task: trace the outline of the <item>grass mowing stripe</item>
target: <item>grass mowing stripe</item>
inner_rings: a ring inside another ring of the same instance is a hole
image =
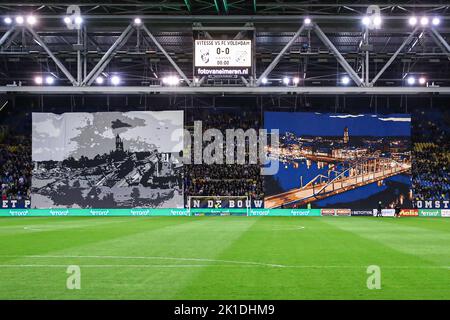
[[[430,241],[434,250],[448,256],[450,248],[440,241],[446,238],[445,228],[438,224],[435,241],[431,223],[423,230],[400,218],[398,223],[384,220],[332,217],[236,217],[142,218],[132,217],[129,222],[48,232],[17,233],[13,236],[1,237],[0,255],[16,256],[12,258],[0,257],[0,264],[7,265],[0,273],[0,298],[9,299],[258,299],[450,299],[449,264],[433,258],[434,263],[430,262],[420,243]],[[82,267],[82,290],[67,290],[65,268],[50,265],[65,266],[74,263]],[[368,275],[365,267],[370,264],[379,264],[382,271],[382,290],[367,290],[366,283]],[[404,237],[417,244],[418,252],[412,252],[408,245],[406,251],[396,250]],[[49,225],[66,218],[39,220]],[[174,258],[193,259],[207,259],[212,261],[170,260]],[[93,224],[109,217],[90,218]],[[169,259],[136,259],[136,257],[156,257]],[[22,226],[38,223],[27,219]],[[395,247],[388,245],[394,233]],[[95,256],[99,258],[80,258],[80,256]],[[11,265],[26,265],[31,267],[15,267]],[[16,226],[21,219],[13,218]],[[263,264],[279,265],[284,267],[267,266]],[[8,225],[10,220],[0,220]],[[61,241],[57,246],[52,241]],[[385,238],[385,243],[377,241]],[[259,264],[240,264],[248,262]]]
[[[117,221],[116,217],[90,217],[86,218],[71,218],[65,223],[71,223],[71,221],[88,221],[96,226],[92,229],[90,225],[77,227],[72,230],[54,230],[43,232],[32,232],[26,233],[18,232],[12,235],[4,235],[0,234],[0,243],[7,244],[0,247],[0,255],[16,254],[16,255],[39,254],[44,254],[64,250],[75,249],[81,246],[90,245],[95,245],[100,242],[127,236],[140,232],[148,232],[152,230],[193,222],[189,218],[179,217],[176,218],[162,219],[158,217],[130,219],[122,223],[103,223],[98,227],[98,221]],[[57,223],[66,217],[54,217],[52,218],[41,218],[45,224],[51,225],[55,222]],[[21,218],[10,218],[16,220]]]
[[[305,264],[327,266],[352,264],[356,266],[377,264],[384,268],[392,265],[403,266],[400,272],[389,271],[384,273],[385,286],[384,295],[368,290],[366,286],[367,275],[364,268],[357,273],[346,271],[346,268],[332,269],[322,268],[323,272],[314,270],[256,269],[252,272],[246,272],[245,276],[233,274],[229,269],[220,273],[215,269],[207,268],[192,286],[187,287],[183,295],[193,299],[213,298],[218,299],[234,298],[249,299],[265,298],[270,299],[310,299],[317,298],[338,299],[390,297],[394,298],[405,297],[415,293],[411,290],[414,285],[421,286],[424,275],[416,277],[414,269],[432,270],[432,275],[438,281],[427,281],[436,292],[446,287],[440,282],[448,270],[444,268],[426,265],[414,256],[405,254],[333,226],[341,217],[303,218],[288,218],[261,219],[256,224],[219,258],[230,259],[235,256],[244,256],[251,260],[290,265],[297,264]],[[270,225],[284,223],[288,225],[300,222],[306,228],[301,231],[278,232],[270,230]],[[393,290],[398,275],[403,273],[404,286]],[[213,287],[220,287],[223,291],[209,292],[205,290],[204,282]],[[417,263],[425,268],[408,268]],[[425,298],[429,292],[419,296]]]
[[[74,247],[70,247],[66,250],[57,250],[49,253],[55,255],[131,255],[161,256],[202,257],[212,259],[224,249],[253,223],[251,220],[229,221],[224,225],[219,216],[219,220],[204,218],[188,218],[189,223],[168,225],[167,227],[154,229],[148,228],[153,220],[143,220],[142,224],[147,225],[147,232],[141,232],[107,240]],[[198,268],[193,269],[186,268],[181,272],[155,268],[148,272],[134,272],[127,268],[115,268],[110,272],[105,272],[100,269],[91,269],[83,272],[85,281],[84,290],[80,292],[71,294],[72,297],[90,298],[96,295],[107,298],[117,297],[124,298],[136,298],[169,299],[176,294],[177,288],[195,277]],[[31,270],[25,273],[29,281],[33,281],[37,285],[42,286],[49,283],[61,284],[66,274],[36,276],[38,269],[34,272]],[[7,276],[10,284],[17,281],[17,275],[11,271]],[[16,258],[15,264],[30,264],[31,262],[25,258]],[[66,294],[53,287],[50,291],[53,297]],[[117,228],[140,228],[143,226],[126,225]],[[114,288],[121,287],[121,294],[116,294]],[[165,221],[177,221],[178,218],[166,218]],[[26,296],[30,294],[23,285],[20,290],[26,290]],[[136,297],[135,292],[141,292],[141,296]],[[0,286],[0,297],[4,295]],[[59,280],[52,280],[53,276],[58,277]],[[71,258],[68,263],[75,262]],[[105,232],[103,229],[98,232]]]
[[[363,238],[377,242],[394,250],[415,256],[426,263],[441,265],[450,265],[450,248],[446,244],[450,243],[450,225],[445,229],[439,228],[436,230],[430,229],[431,225],[428,224],[429,218],[403,218],[399,219],[393,218],[359,218],[359,223],[355,224],[352,218],[344,217],[340,217],[333,222],[336,227],[358,235]],[[439,220],[432,219],[434,225],[441,227]],[[426,226],[421,225],[424,222]]]

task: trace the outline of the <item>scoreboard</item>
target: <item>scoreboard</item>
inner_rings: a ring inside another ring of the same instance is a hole
[[[250,75],[252,66],[252,40],[195,40],[194,49],[194,62],[195,74],[198,76],[221,76],[230,77],[246,76]]]

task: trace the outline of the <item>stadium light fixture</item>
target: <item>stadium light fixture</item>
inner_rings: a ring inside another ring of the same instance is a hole
[[[45,80],[46,84],[50,85],[54,84],[55,79],[51,76],[47,76]]]
[[[142,24],[142,22],[141,18],[137,17],[134,19],[134,23],[137,27],[138,26]]]
[[[424,77],[420,77],[419,80],[419,84],[423,85],[426,84],[426,78]]]
[[[44,84],[43,83],[43,79],[42,76],[36,76],[34,79],[35,84],[40,85]]]
[[[70,17],[69,16],[65,16],[63,20],[65,24],[70,24],[72,21]]]
[[[15,21],[18,25],[22,25],[24,22],[24,17],[22,16],[16,16]]]
[[[381,16],[375,16],[373,20],[373,24],[377,27],[381,26],[382,22]]]
[[[344,85],[348,85],[350,82],[350,78],[347,76],[343,76],[341,79],[341,83]]]
[[[176,76],[167,76],[169,77],[164,77],[162,80],[163,84],[171,86],[175,86],[179,84],[180,79]]]
[[[118,86],[121,82],[121,78],[119,76],[116,75],[112,76],[111,81],[111,82],[114,86]]]
[[[36,24],[37,22],[37,18],[35,16],[31,15],[30,15],[28,16],[27,16],[26,20],[27,24],[31,25],[32,26]]]
[[[104,82],[104,78],[102,76],[98,76],[95,81],[96,81],[97,84],[102,85]]]
[[[420,24],[423,26],[425,26],[429,24],[429,18],[427,17],[422,17],[420,21]]]
[[[410,75],[407,79],[407,83],[410,85],[414,85],[416,82],[416,81],[415,77],[411,76]]]
[[[312,20],[308,17],[304,19],[304,24],[306,25],[310,25],[312,22]]]
[[[80,16],[76,16],[74,21],[76,25],[80,26],[83,22],[83,18]]]
[[[370,18],[368,16],[364,16],[362,19],[362,23],[364,26],[368,26],[370,23]]]
[[[289,85],[290,81],[291,80],[287,77],[285,77],[283,78],[283,82],[285,85]]]
[[[268,82],[268,80],[265,76],[264,79],[263,77],[261,81],[262,83],[263,84],[267,84]]]
[[[436,26],[440,24],[441,21],[440,18],[436,17],[435,16],[432,20],[432,25]]]
[[[300,81],[299,77],[294,77],[293,80],[293,84],[296,85],[300,82]]]
[[[410,17],[408,23],[409,21],[409,25],[414,26],[416,25],[418,21],[416,17],[414,16],[412,17]]]
[[[9,17],[5,17],[4,19],[4,23],[8,25],[10,25],[12,23],[12,19]]]

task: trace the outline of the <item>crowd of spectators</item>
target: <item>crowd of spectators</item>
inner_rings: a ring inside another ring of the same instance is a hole
[[[432,111],[426,112],[421,111],[416,118],[416,122],[413,127],[414,150],[413,157],[413,193],[416,200],[450,200],[450,114],[447,112]]]
[[[32,174],[31,149],[30,139],[23,136],[18,136],[10,134],[0,140],[0,176],[1,194],[2,200],[18,200],[18,201],[30,199],[31,178]]]
[[[201,164],[185,165],[185,196],[246,196],[252,199],[262,199],[264,194],[263,189],[263,180],[260,174],[260,168],[259,164],[248,164],[248,154],[246,157],[246,164]],[[252,128],[258,131],[260,126],[259,114],[242,112],[201,112],[188,119],[188,128],[192,130],[194,121],[202,121],[202,130],[213,129],[218,129],[223,134],[225,143],[226,129],[242,129],[245,131]],[[225,163],[225,146],[223,158]],[[209,142],[204,142],[205,147]]]

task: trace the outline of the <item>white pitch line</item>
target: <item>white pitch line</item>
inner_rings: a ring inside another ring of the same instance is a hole
[[[41,229],[29,227],[25,227],[22,229],[33,231],[44,231],[44,229]]]
[[[234,265],[203,265],[197,264],[183,265],[179,264],[169,265],[161,265],[157,264],[149,265],[120,265],[102,264],[97,265],[79,265],[80,268],[124,268],[128,267],[133,268],[179,268],[202,267],[237,267]],[[66,268],[70,265],[68,264],[63,265],[59,264],[39,264],[35,265],[29,264],[4,264],[0,266],[0,267],[25,268]],[[251,266],[244,266],[247,267],[253,267]]]
[[[204,265],[198,264],[190,264],[186,265],[178,264],[169,265],[165,264],[152,264],[148,265],[138,264],[139,265],[117,264],[112,265],[110,264],[101,264],[97,265],[79,265],[80,268],[153,268],[181,268],[226,267],[245,267],[249,268],[255,266],[247,265],[226,265],[208,264]],[[0,267],[21,268],[67,268],[69,264],[1,264]],[[364,269],[368,266],[323,266],[293,265],[291,266],[284,266],[287,268],[310,269],[316,268],[321,269]],[[380,268],[397,269],[450,269],[450,266],[386,266]]]
[[[281,268],[325,268],[323,269],[329,268],[344,269],[367,268],[367,266],[331,265],[290,265],[274,264],[255,262],[250,262],[229,260],[194,258],[157,257],[149,256],[96,256],[91,255],[87,256],[67,255],[27,255],[23,256],[17,255],[1,255],[0,258],[4,257],[7,258],[31,258],[44,259],[48,258],[53,259],[57,258],[80,259],[113,259],[134,260],[132,259],[141,260],[163,260],[190,261],[228,263],[229,265],[208,264],[204,265],[194,264],[196,265],[180,265],[176,264],[172,266],[182,266],[187,267],[191,266],[195,267],[199,266],[204,267],[224,266],[233,267],[233,265],[246,266],[246,267],[255,266]],[[380,266],[381,268],[390,269],[450,269],[450,266]],[[90,265],[93,266],[109,266],[111,267],[118,266],[154,267],[165,266],[156,264],[148,265],[118,265]],[[51,264],[47,265],[37,265],[40,266],[68,266],[66,265],[54,265]],[[23,266],[37,266],[28,264]],[[169,267],[173,265],[165,265]],[[9,266],[13,266],[11,263]]]
[[[82,258],[93,259],[123,259],[130,260],[134,259],[161,260],[189,261],[210,262],[228,263],[233,264],[251,265],[255,265],[271,267],[285,267],[285,265],[264,263],[254,262],[236,261],[230,260],[208,259],[202,258],[188,258],[166,257],[144,256],[98,256],[88,255],[84,256],[70,255],[59,255],[55,256],[49,255],[27,255],[23,256],[5,255],[0,256],[0,257],[17,258],[77,258],[84,259]]]
[[[295,226],[291,227],[287,226],[276,226],[276,228],[268,229],[271,231],[278,231],[295,230],[301,230],[306,228],[303,226]]]

